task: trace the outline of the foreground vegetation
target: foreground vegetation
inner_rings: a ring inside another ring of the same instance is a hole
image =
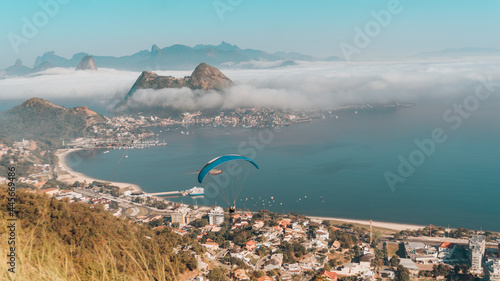
[[[79,203],[70,203],[23,190],[17,190],[17,200],[15,208],[18,219],[16,223],[16,274],[9,273],[7,264],[3,261],[0,266],[0,280],[151,280],[178,280],[178,276],[182,273],[196,268],[196,259],[188,252],[174,253],[174,248],[181,244],[192,244],[191,238],[174,234],[167,228],[161,231],[155,231],[150,226],[137,224],[130,220],[117,218],[100,207]],[[7,218],[9,213],[6,187],[0,187],[0,216],[5,219],[0,220],[0,250],[3,254],[8,252]]]

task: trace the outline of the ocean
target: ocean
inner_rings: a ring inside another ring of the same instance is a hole
[[[261,169],[250,172],[245,181],[237,181],[242,187],[236,203],[238,208],[247,208],[251,210],[267,209],[278,212],[295,212],[301,214],[394,222],[500,231],[500,102],[496,96],[480,102],[477,108],[462,115],[453,112],[455,104],[462,105],[466,96],[452,99],[420,100],[415,106],[391,110],[344,112],[337,118],[326,115],[309,123],[294,124],[280,130],[213,127],[187,128],[153,128],[160,141],[165,140],[168,145],[139,150],[128,150],[128,158],[122,158],[125,150],[112,150],[108,153],[97,152],[85,154],[81,160],[69,163],[74,170],[95,178],[139,184],[145,192],[177,191],[201,185],[197,181],[197,171],[208,161],[219,155],[241,153],[254,159]],[[207,190],[211,194],[201,198],[179,197],[170,200],[191,204],[228,206],[221,195]]]

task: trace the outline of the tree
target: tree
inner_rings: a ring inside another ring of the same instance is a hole
[[[391,266],[395,267],[399,266],[400,262],[400,260],[398,256],[397,255],[393,255],[390,261],[391,265]]]
[[[119,207],[118,203],[116,201],[112,201],[109,206],[111,209],[118,209]]]
[[[405,267],[401,265],[400,264],[397,268],[396,275],[396,280],[399,281],[411,281],[410,274],[409,270]]]
[[[377,271],[381,268],[382,268],[384,264],[382,260],[380,259],[373,259],[371,263],[371,267],[372,267]]]
[[[208,279],[212,281],[225,281],[229,279],[226,276],[226,271],[224,268],[220,267],[217,267],[212,270],[206,275],[207,279]]]

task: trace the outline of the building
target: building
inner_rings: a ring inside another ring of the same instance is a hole
[[[55,188],[48,188],[50,189],[45,189],[40,191],[40,193],[42,193],[46,194],[50,196],[55,196],[59,194],[59,189]]]
[[[498,259],[494,259],[486,264],[486,265],[487,271],[486,269],[487,280],[492,281],[500,281],[500,259],[496,258]]]
[[[256,241],[255,243],[253,240],[249,240],[251,241],[247,241],[245,244],[245,248],[249,251],[252,251],[256,249],[257,247]]]
[[[221,225],[224,221],[224,211],[221,206],[216,206],[215,208],[211,210],[208,214],[209,218],[209,224],[212,225]]]
[[[194,221],[198,219],[201,219],[203,215],[201,212],[195,211],[191,211],[193,212],[188,212],[185,217],[185,223],[188,224],[189,224]]]
[[[400,260],[400,264],[409,270],[411,277],[417,277],[419,273],[419,269],[415,263],[410,259],[406,258],[401,258]]]
[[[259,278],[258,277],[258,281],[274,281],[274,280],[273,278],[266,275],[267,276],[263,276]]]
[[[240,280],[245,280],[250,278],[247,275],[245,270],[243,269],[238,269],[234,271],[234,275],[233,275],[235,279]]]
[[[182,207],[174,211],[171,215],[171,219],[172,223],[177,223],[180,225],[185,225],[186,223],[186,215],[188,214],[189,210],[189,208]]]
[[[450,242],[442,242],[438,249],[438,256],[439,258],[444,260],[446,259],[450,259],[455,249],[455,244]]]
[[[438,251],[436,247],[430,246],[424,243],[416,242],[405,242],[404,245],[405,249],[406,257],[410,258],[412,261],[420,263],[439,263],[438,255]]]
[[[328,280],[333,281],[337,281],[337,273],[333,272],[326,271],[324,270],[321,274],[321,275],[326,277],[327,279]]]
[[[471,273],[480,274],[483,272],[482,263],[483,258],[485,251],[485,236],[483,235],[474,235],[470,238],[469,243],[469,253],[470,271]]]

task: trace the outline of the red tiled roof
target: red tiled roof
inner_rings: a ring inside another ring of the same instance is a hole
[[[323,275],[329,278],[329,279],[336,280],[337,280],[337,273],[334,272],[324,271],[323,270],[322,275]]]
[[[455,246],[454,243],[448,242],[442,242],[442,244],[438,247],[441,248],[446,248],[451,249]]]

